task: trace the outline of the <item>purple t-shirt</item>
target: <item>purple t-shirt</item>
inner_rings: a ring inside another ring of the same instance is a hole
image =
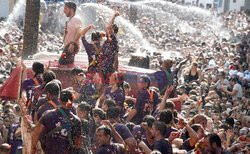
[[[101,146],[97,149],[96,154],[122,154],[126,153],[123,151],[125,150],[121,148],[118,144],[113,143],[111,144],[106,144]]]
[[[114,60],[115,60],[115,56],[118,52],[119,48],[117,39],[115,35],[114,34],[112,35],[111,36],[112,41],[109,42],[108,40],[105,41],[102,47],[102,48],[101,52],[103,56],[102,55],[102,60],[100,64],[98,64],[102,71],[107,72],[105,73],[112,72],[113,68]]]
[[[133,122],[138,125],[141,124],[142,121],[144,116],[144,109],[145,105],[149,100],[149,94],[147,90],[141,90],[143,91],[139,91],[137,97],[135,106],[135,110],[137,111],[136,115],[133,117],[132,122]]]
[[[55,109],[50,103],[49,104],[47,99],[46,98],[46,103],[45,103],[41,106],[39,108],[37,112],[37,119],[39,120],[46,111]],[[53,99],[53,101],[58,107],[60,105],[59,100],[55,99]]]
[[[161,140],[155,142],[153,146],[153,150],[158,150],[158,151],[162,153],[160,154],[172,154],[173,153],[172,149],[172,145],[167,141],[165,139],[161,139]]]
[[[124,107],[125,95],[124,91],[120,88],[119,87],[116,91],[112,92],[111,91],[111,87],[108,87],[105,91],[105,93],[104,94],[106,99],[111,99],[115,100],[116,104],[121,108],[122,112],[123,115],[124,113]]]
[[[129,138],[134,138],[132,134],[126,125],[120,123],[116,123],[114,126],[115,130],[119,133],[124,141]]]
[[[27,100],[30,100],[35,88],[37,88],[35,87],[40,85],[36,85],[35,84],[35,83],[33,79],[27,79],[23,81],[22,86],[22,91],[24,90],[26,92]],[[43,80],[42,77],[42,73],[41,75],[37,75],[37,76],[36,78],[39,83],[41,85]]]
[[[166,133],[165,138],[169,138],[170,134],[172,133],[170,132],[177,132],[178,130],[172,127],[167,127],[166,129]]]
[[[93,59],[92,56],[95,55],[96,57],[96,50],[94,46],[92,46],[94,45],[88,42],[87,41],[85,37],[82,37],[82,42],[88,56],[89,65],[91,63]],[[96,44],[97,48],[100,48],[101,47],[100,44]]]
[[[71,134],[71,140],[74,144],[75,139],[76,139],[81,136],[82,133],[81,128],[81,123],[80,119],[68,110],[69,109],[59,108],[62,109],[70,120],[71,122],[67,121],[65,117],[63,116],[59,110],[60,109],[52,110],[51,110],[44,114],[38,122],[45,126],[44,134],[47,135],[43,146],[44,146],[44,150],[45,154],[70,154],[72,153],[70,143],[69,134]],[[57,130],[50,135],[47,134],[59,127],[63,127],[61,129]]]
[[[180,149],[183,149],[187,151],[187,152],[192,150],[196,147],[193,146],[193,148],[190,144],[189,139],[188,139],[184,141],[182,145],[182,148]]]

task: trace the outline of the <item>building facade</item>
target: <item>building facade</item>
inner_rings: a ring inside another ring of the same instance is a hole
[[[14,7],[14,6],[18,0],[0,0],[0,18],[4,19],[8,17],[8,16],[12,11]]]
[[[184,4],[189,5],[197,6],[199,7],[208,9],[213,8],[219,12],[220,13],[230,11],[235,11],[250,10],[250,0],[185,0],[184,3]]]

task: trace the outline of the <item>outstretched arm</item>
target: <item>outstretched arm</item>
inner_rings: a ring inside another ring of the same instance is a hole
[[[94,29],[96,27],[94,25],[91,25],[87,26],[87,27],[83,29],[79,29],[75,40],[79,40],[81,38],[79,37],[85,36],[85,35],[90,29]]]
[[[106,33],[109,35],[113,34],[112,33],[112,25],[114,25],[115,18],[121,14],[117,11],[116,10],[115,14],[114,14],[106,27]]]

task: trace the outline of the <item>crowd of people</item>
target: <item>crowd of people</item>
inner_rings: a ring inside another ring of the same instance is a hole
[[[249,17],[243,12],[228,12],[221,15],[225,29],[230,31],[230,39],[213,39],[199,34],[190,36],[189,33],[178,30],[168,33],[169,30],[162,30],[160,25],[155,25],[151,18],[139,18],[136,24],[145,33],[145,37],[154,37],[150,40],[157,40],[159,47],[162,43],[162,49],[168,41],[172,47],[167,45],[166,49],[179,51],[183,56],[182,58],[167,58],[155,61],[155,67],[160,67],[152,74],[141,74],[136,83],[126,83],[126,74],[119,73],[117,56],[119,49],[119,38],[115,37],[119,28],[115,25],[115,20],[122,12],[116,12],[108,24],[106,31],[96,31],[91,34],[91,43],[84,38],[89,30],[95,28],[94,24],[83,28],[75,13],[77,6],[72,3],[65,3],[64,14],[70,18],[66,25],[65,32],[65,38],[63,42],[65,49],[60,57],[62,64],[72,63],[81,43],[88,55],[89,65],[87,72],[80,67],[76,67],[71,70],[71,78],[74,84],[70,87],[64,89],[59,79],[53,71],[45,67],[42,63],[36,62],[32,65],[33,77],[22,82],[22,99],[13,102],[2,100],[0,106],[0,153],[40,153],[77,153],[81,154],[96,153],[129,153],[133,154],[140,153],[148,154],[153,153],[202,153],[218,154],[229,153],[250,153],[250,100],[249,96],[250,76],[249,68],[250,58],[250,25]],[[13,37],[21,31],[15,31],[11,34],[5,34],[0,41],[1,74],[4,74],[3,82],[16,64],[17,58],[21,53],[21,37]],[[137,84],[137,93],[131,94],[131,84]],[[160,39],[167,31],[169,40]],[[197,30],[202,27],[202,23],[195,25]],[[151,30],[146,30],[148,25]],[[73,59],[67,60],[68,57]]]

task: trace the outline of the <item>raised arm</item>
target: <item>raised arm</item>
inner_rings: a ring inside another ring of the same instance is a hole
[[[109,126],[112,132],[112,134],[117,143],[121,144],[125,146],[125,142],[124,141],[120,135],[115,129],[111,123],[107,120],[103,120],[101,123],[104,125],[108,126],[108,128]]]
[[[108,24],[108,26],[112,26],[114,23],[116,17],[120,15],[120,14],[117,10],[114,15],[112,17]]]
[[[106,32],[109,38],[111,36],[112,32],[112,27],[114,24],[115,18],[121,14],[117,11],[118,12],[114,12],[116,13],[114,14],[109,22],[106,27]]]
[[[90,30],[95,28],[95,26],[94,25],[91,25],[87,26],[87,27],[83,29],[79,29],[76,37],[75,40],[79,40],[83,35],[84,37],[86,33]]]

